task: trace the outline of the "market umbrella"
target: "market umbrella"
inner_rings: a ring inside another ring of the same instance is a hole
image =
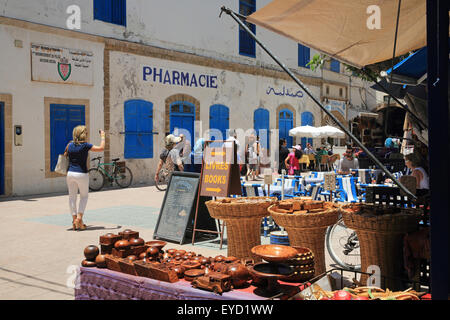
[[[275,0],[247,17],[247,22],[266,28],[294,40],[299,43],[359,68],[386,60],[392,59],[392,44],[394,40],[394,31],[396,27],[398,8],[398,1],[372,0]],[[396,56],[402,55],[426,45],[426,0],[403,0],[399,17]]]
[[[320,137],[320,133],[316,127],[306,125],[304,126],[300,126],[289,130],[289,135],[292,136],[302,137],[311,138],[316,138]]]
[[[345,133],[341,130],[335,127],[331,126],[321,126],[323,127],[318,127],[317,129],[320,134],[321,139],[323,137],[341,138],[345,138]]]

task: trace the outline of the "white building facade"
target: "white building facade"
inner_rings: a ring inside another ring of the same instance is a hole
[[[12,2],[0,0],[0,105],[2,109],[2,188],[0,193],[6,196],[66,191],[65,178],[53,172],[55,160],[70,137],[72,127],[77,124],[88,125],[90,143],[99,144],[98,130],[104,128],[107,134],[105,151],[100,154],[106,162],[116,158],[125,159],[134,176],[134,184],[151,183],[158,162],[164,136],[168,133],[191,132],[192,144],[199,135],[209,139],[212,129],[225,135],[228,129],[256,130],[263,140],[264,130],[274,130],[265,142],[273,156],[279,137],[287,137],[289,128],[306,124],[321,125],[329,123],[323,112],[262,50],[240,34],[239,26],[225,14],[219,19],[220,7],[224,5],[237,12],[257,10],[267,4],[269,0],[184,1],[168,0],[131,0],[113,1],[119,8],[111,9],[109,0],[35,1],[17,0]],[[312,71],[304,65],[317,52],[300,47],[297,43],[257,27],[256,34],[305,84],[315,97],[325,104],[344,125],[359,112],[376,106],[375,93],[368,83],[350,76],[342,65],[334,61],[323,69]],[[80,7],[80,29],[68,30],[73,12],[66,9],[72,5]],[[300,139],[291,139],[288,144],[306,143]],[[320,145],[320,140],[313,143],[316,147]]]

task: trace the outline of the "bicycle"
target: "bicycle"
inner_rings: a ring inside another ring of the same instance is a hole
[[[359,241],[357,237],[356,231],[346,227],[342,218],[341,215],[335,225],[327,227],[325,241],[328,252],[333,261],[343,268],[350,270],[360,270],[361,268],[360,248]]]
[[[132,184],[133,177],[132,173],[130,169],[124,165],[118,164],[118,160],[121,158],[111,159],[112,163],[100,163],[102,156],[92,159],[92,162],[98,161],[96,167],[92,168],[88,171],[89,177],[89,189],[92,191],[98,191],[102,189],[105,184],[106,179],[111,183],[116,182],[119,187],[124,188],[128,187]],[[112,167],[110,171],[106,169],[107,166]]]

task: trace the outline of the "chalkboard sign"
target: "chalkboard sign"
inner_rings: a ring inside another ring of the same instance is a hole
[[[155,229],[153,238],[158,239],[171,240],[183,244],[186,237],[186,230],[192,229],[193,221],[193,217],[196,208],[200,175],[199,173],[183,172],[173,172],[166,191]],[[215,221],[206,213],[213,223],[215,229]],[[211,222],[207,225],[211,226]],[[203,209],[198,212],[203,212]]]

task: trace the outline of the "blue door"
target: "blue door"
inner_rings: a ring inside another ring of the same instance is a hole
[[[293,143],[293,137],[289,135],[289,130],[293,128],[293,112],[287,109],[284,109],[280,111],[279,116],[279,138],[282,139],[282,138],[286,139],[288,148],[291,148]]]
[[[182,129],[187,130],[190,134],[190,138],[191,146],[195,145],[194,144],[194,130],[195,110],[195,106],[191,103],[184,101],[178,101],[171,104],[170,109],[170,132],[173,133],[178,134],[176,129]]]
[[[312,126],[314,126],[314,117],[311,112],[303,112],[301,115],[301,125],[303,126],[307,125]],[[312,145],[313,140],[311,139],[313,138],[302,138],[301,141],[302,149],[304,149],[305,148],[307,143],[309,143]]]
[[[4,167],[5,165],[4,161],[5,155],[5,151],[4,142],[5,144],[4,135],[4,103],[0,101],[0,195],[4,194]]]
[[[142,100],[130,100],[125,102],[124,109],[125,137],[124,158],[129,159],[134,158],[138,159],[147,158],[153,158],[153,104],[150,102]]]
[[[51,153],[50,164],[51,171],[54,171],[55,166],[56,166],[59,154],[63,154],[66,146],[73,138],[72,133],[74,128],[79,125],[85,125],[85,105],[72,105],[50,104],[50,155]]]
[[[269,111],[265,109],[261,108],[259,108],[254,111],[254,128],[256,132],[260,139],[261,147],[267,149],[269,149],[270,134],[269,115]]]
[[[210,108],[210,115],[209,128],[217,130],[221,132],[221,137],[214,136],[214,132],[210,132],[210,139],[213,140],[226,140],[227,138],[226,133],[229,128],[229,108],[223,105],[212,105]]]

